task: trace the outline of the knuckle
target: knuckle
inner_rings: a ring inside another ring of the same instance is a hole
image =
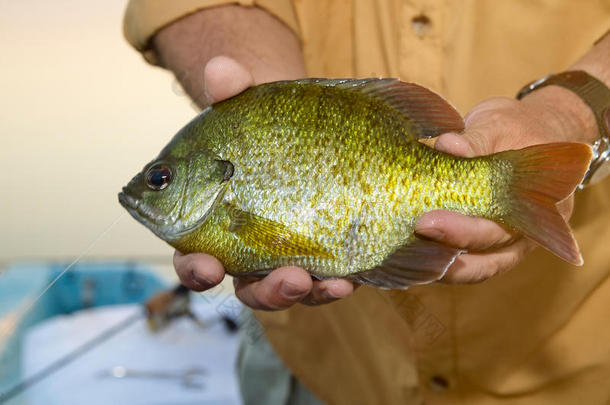
[[[498,262],[497,267],[495,274],[503,273],[511,269],[517,265],[521,260],[525,252],[524,249],[525,245],[521,243],[517,243],[511,251],[502,257],[502,259]]]
[[[470,284],[474,284],[479,283],[485,280],[497,272],[497,268],[493,265],[488,267],[486,265],[485,267],[478,265],[480,266],[474,266],[469,273],[467,278],[466,283]]]

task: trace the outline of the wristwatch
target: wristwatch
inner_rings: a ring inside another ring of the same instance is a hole
[[[589,168],[578,188],[581,189],[602,179],[610,174],[610,89],[603,83],[594,77],[583,71],[568,71],[558,74],[554,74],[532,82],[523,87],[517,94],[515,98],[520,99],[535,90],[550,85],[557,85],[569,89],[581,98],[593,112],[596,119],[600,137],[593,145],[593,157]]]

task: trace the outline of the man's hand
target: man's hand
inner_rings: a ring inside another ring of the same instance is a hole
[[[437,138],[434,148],[451,154],[468,157],[487,155],[504,150],[517,149],[536,144],[567,141],[593,143],[597,134],[594,118],[587,106],[576,95],[560,87],[549,87],[535,92],[520,101],[506,98],[493,98],[480,103],[470,111],[465,120],[466,127],[463,135],[445,134]],[[452,265],[443,280],[452,283],[462,283],[479,282],[513,267],[537,245],[489,220],[469,217],[449,211],[434,211],[425,214],[416,221],[416,232],[422,236],[455,247],[467,250]],[[559,204],[559,209],[566,219],[570,216],[573,205],[572,197]]]
[[[313,280],[306,271],[298,267],[281,267],[260,280],[234,278],[234,284],[237,297],[250,307],[257,309],[274,310],[285,309],[298,302],[310,305],[323,304],[348,296],[353,292],[353,283],[346,280],[329,280],[321,281]],[[255,84],[253,76],[247,69],[231,58],[223,57],[215,57],[209,61],[204,70],[204,87],[205,103],[211,104],[233,96]],[[221,282],[224,276],[224,270],[222,265],[215,257],[202,253],[186,255],[176,251],[174,257],[174,265],[177,273],[183,284],[196,291],[202,291],[210,288]]]

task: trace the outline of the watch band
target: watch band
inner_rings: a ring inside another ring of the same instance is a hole
[[[551,75],[527,84],[517,93],[516,98],[520,99],[535,90],[550,85],[557,85],[568,89],[575,93],[587,104],[594,114],[600,135],[599,139],[593,144],[593,157],[589,168],[579,188],[581,189],[600,180],[610,173],[610,89],[603,83],[594,77],[583,71],[569,71]]]

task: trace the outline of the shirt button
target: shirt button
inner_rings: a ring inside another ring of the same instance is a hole
[[[445,377],[437,375],[431,377],[428,381],[428,385],[431,391],[438,393],[442,393],[446,391],[449,387],[450,386],[449,382]]]
[[[425,14],[420,14],[412,18],[411,23],[411,27],[414,32],[419,38],[423,38],[429,31],[431,27],[431,21]]]

